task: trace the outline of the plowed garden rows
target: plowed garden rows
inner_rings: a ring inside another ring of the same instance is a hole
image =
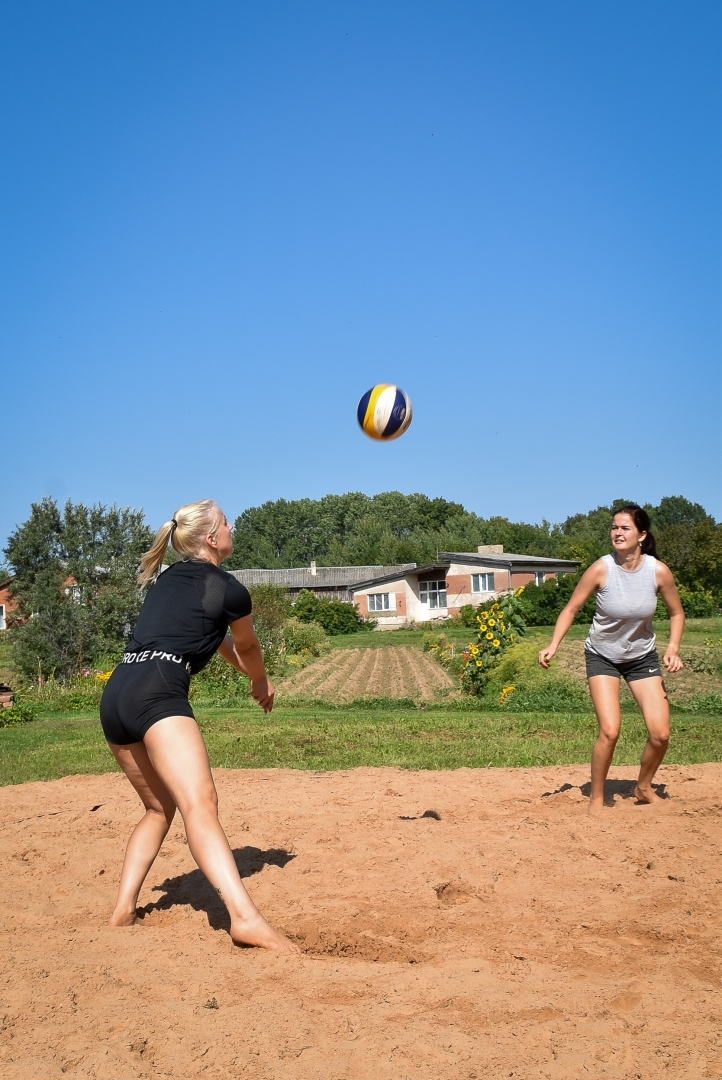
[[[455,692],[454,681],[435,661],[418,650],[408,646],[391,646],[382,648],[374,648],[339,650],[315,662],[298,674],[282,682],[279,687],[279,697],[321,698],[340,703],[360,698],[411,698],[429,701]]]

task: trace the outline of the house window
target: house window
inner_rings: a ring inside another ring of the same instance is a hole
[[[535,571],[535,585],[540,586],[544,584],[545,576],[545,571]]]
[[[446,583],[445,580],[419,582],[420,596],[421,603],[428,603],[430,609],[442,608],[446,610],[447,606]]]
[[[82,588],[76,584],[74,585],[66,586],[64,590],[65,594],[72,602],[80,604],[82,601]]]
[[[495,577],[494,573],[472,574],[472,592],[478,593],[481,592],[491,592],[495,591]]]
[[[368,594],[368,611],[378,611],[389,610],[390,604],[390,593],[380,593],[376,594]]]
[[[4,604],[0,604],[0,630],[6,630],[6,612]]]

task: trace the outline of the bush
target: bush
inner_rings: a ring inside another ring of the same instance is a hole
[[[223,704],[250,699],[250,683],[247,677],[243,675],[216,652],[205,668],[200,672],[192,677],[189,696],[191,701],[198,700],[210,700],[217,704]]]
[[[581,577],[581,573],[569,574],[545,581],[541,586],[526,585],[520,599],[520,612],[527,626],[549,626],[554,624],[559,614],[568,602]],[[575,619],[575,623],[591,623],[595,609],[595,597],[591,596],[585,603]]]
[[[683,609],[687,618],[706,618],[713,617],[719,614],[719,606],[711,593],[699,588],[689,589],[678,583],[678,591]],[[657,601],[657,608],[655,614],[656,619],[669,620],[669,615],[661,595],[659,595]]]
[[[58,712],[75,711],[97,711],[106,680],[99,673],[87,670],[83,673],[70,677],[63,681],[52,677],[24,687],[21,699],[32,709],[37,707]]]
[[[331,646],[328,636],[321,625],[315,622],[305,623],[298,618],[292,617],[286,621],[283,631],[286,655],[313,658],[319,657],[329,650]]]
[[[499,707],[511,712],[539,711],[552,713],[590,708],[591,704],[586,682],[557,670],[543,671],[538,662],[538,644],[529,642],[513,645],[499,662],[484,691],[485,703],[493,707]]]
[[[425,634],[423,640],[423,651],[429,653],[443,666],[448,668],[452,666],[452,662],[456,659],[456,653],[454,645],[448,641],[443,633],[433,633],[429,634]]]
[[[333,636],[371,630],[378,624],[373,620],[364,620],[358,613],[357,606],[342,601],[321,599],[309,590],[301,590],[293,609],[294,616],[304,623],[316,622],[321,625],[326,633]]]
[[[477,612],[480,608],[475,609],[472,604],[465,604],[460,608],[455,620],[457,624],[467,628],[476,628],[476,618]]]
[[[249,587],[253,608],[253,620],[255,625],[257,619],[262,621],[264,627],[271,632],[281,628],[292,613],[292,606],[289,594],[285,587],[271,584],[255,585]]]
[[[16,699],[13,705],[8,708],[4,708],[0,710],[0,728],[31,722],[36,719],[36,711],[28,701]]]

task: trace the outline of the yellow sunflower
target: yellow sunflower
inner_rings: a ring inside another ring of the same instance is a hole
[[[484,623],[482,623],[479,628],[480,633],[485,633],[487,630],[487,625]]]
[[[499,647],[500,643],[500,640],[498,639],[494,639],[492,642],[493,646],[495,647]]]
[[[485,635],[486,640],[492,640],[493,638],[493,633],[488,631]]]
[[[488,625],[490,626],[494,626],[496,625],[496,621],[494,618],[490,618],[488,621]]]

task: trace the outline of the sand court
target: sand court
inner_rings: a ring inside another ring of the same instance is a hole
[[[662,809],[638,806],[632,798],[634,767],[613,769],[608,787],[614,803],[600,820],[586,817],[587,766],[423,772],[367,768],[320,774],[288,770],[217,770],[222,820],[249,888],[264,914],[302,944],[301,958],[233,947],[225,910],[192,861],[178,818],[140,897],[144,916],[136,927],[117,931],[104,925],[113,903],[125,840],[141,812],[127,780],[116,773],[0,788],[3,867],[0,1074],[8,1078],[297,1078],[304,1080],[456,1078],[702,1078],[722,1076],[722,1023],[719,898],[722,892],[722,765],[663,766],[657,778],[667,799]]]

